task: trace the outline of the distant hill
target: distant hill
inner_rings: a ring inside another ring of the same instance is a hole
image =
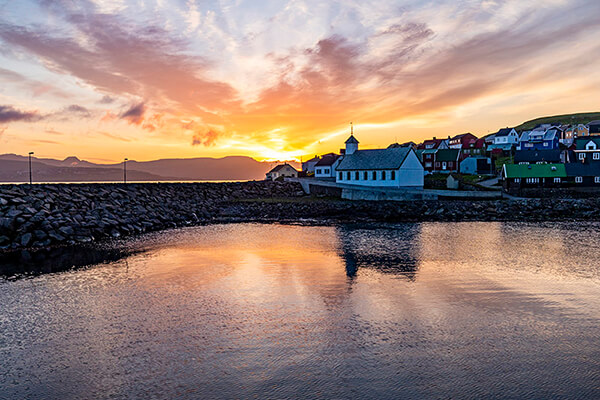
[[[280,162],[259,162],[249,157],[239,156],[231,156],[217,159],[213,158],[165,159],[142,162],[132,160],[127,162],[127,176],[129,181],[206,180],[263,180],[267,171]],[[34,172],[34,181],[47,182],[122,181],[123,177],[123,164],[97,164],[71,157],[61,160],[32,157],[32,168]],[[12,154],[0,155],[0,182],[28,182],[28,157]],[[299,163],[291,163],[294,167],[299,168]]]
[[[121,182],[123,179],[123,168],[117,168],[68,167],[55,166],[32,160],[33,182],[95,182],[99,181],[110,182]],[[0,159],[0,182],[29,182],[29,169],[27,161],[4,160]],[[156,181],[167,180],[163,177],[145,172],[127,170],[127,179],[130,181]]]
[[[600,119],[600,112],[594,112],[590,113],[585,113],[569,114],[543,117],[535,119],[525,122],[517,126],[513,128],[518,131],[529,130],[540,124],[586,124],[594,120]]]

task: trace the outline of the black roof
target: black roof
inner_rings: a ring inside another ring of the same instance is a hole
[[[499,137],[508,136],[513,129],[514,128],[504,128],[502,129],[501,129],[494,135]]]
[[[358,144],[359,143],[357,139],[352,135],[345,141],[346,144],[350,143],[354,143]]]
[[[359,150],[349,155],[345,155],[340,162],[337,168],[338,171],[345,170],[381,170],[386,169],[388,170],[400,168],[408,154],[413,150],[409,147],[402,147],[398,148]]]
[[[321,159],[317,162],[315,166],[330,166],[335,163],[335,162],[340,156],[336,154],[331,153],[329,154],[323,155]]]
[[[551,149],[547,150],[519,150],[515,152],[514,161],[517,164],[521,162],[539,162],[544,161],[550,163],[556,163],[560,162],[560,157],[561,151],[558,149]]]
[[[600,177],[600,164],[585,164],[577,162],[569,163],[565,164],[567,176],[592,176],[596,177],[596,176]]]

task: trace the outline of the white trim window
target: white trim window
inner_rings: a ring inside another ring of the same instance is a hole
[[[559,177],[555,177],[554,179],[554,183],[561,183],[561,178]]]
[[[520,183],[521,181],[521,179],[519,178],[514,178],[514,182],[516,183]]]
[[[579,157],[578,155],[579,160],[585,160],[585,153],[579,153]]]
[[[594,152],[593,155],[593,160],[600,160],[600,153],[596,152]]]
[[[581,176],[577,176],[575,179],[576,184],[577,183],[581,183],[583,182],[583,178]]]
[[[600,183],[600,177],[598,176],[594,178],[594,182],[596,183]]]

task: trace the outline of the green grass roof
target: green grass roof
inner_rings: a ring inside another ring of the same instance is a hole
[[[564,164],[505,164],[504,166],[506,178],[544,178],[563,177],[567,177],[565,166]]]

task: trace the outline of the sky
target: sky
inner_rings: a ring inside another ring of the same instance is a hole
[[[471,132],[479,136],[541,116],[579,112],[600,111],[600,0],[432,0],[428,1],[216,0],[0,0],[0,153],[26,154],[32,150],[39,157],[63,158],[73,156],[96,162],[116,162],[126,157],[137,160],[245,155],[261,160],[296,160],[341,149],[348,134],[351,120],[361,148],[385,147],[389,144]]]

